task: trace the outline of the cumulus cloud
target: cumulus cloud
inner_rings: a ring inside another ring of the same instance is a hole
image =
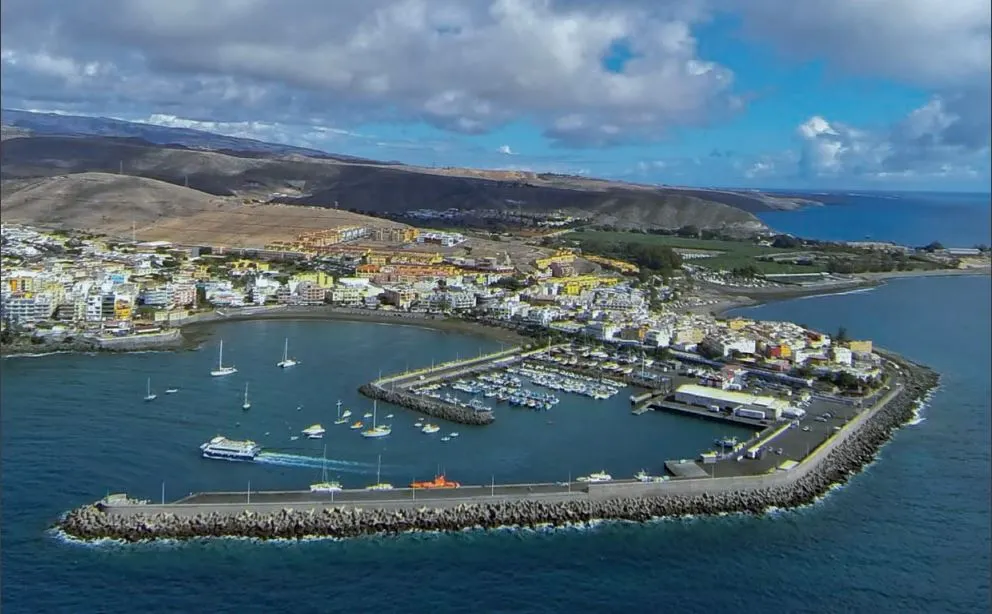
[[[501,145],[498,149],[498,153],[505,155],[514,155],[515,153],[509,145]]]
[[[732,112],[741,102],[732,94],[732,72],[699,56],[692,28],[702,14],[690,8],[700,1],[611,4],[541,0],[362,0],[91,0],[83,4],[50,0],[6,0],[2,10],[4,65],[5,95],[58,98],[68,83],[97,104],[123,99],[151,102],[160,96],[165,106],[183,96],[207,116],[223,121],[244,121],[248,116],[274,121],[331,113],[354,120],[421,120],[454,132],[483,133],[512,120],[526,118],[544,127],[548,137],[566,145],[605,144],[660,138],[670,126],[704,123],[716,113]],[[604,67],[603,57],[619,43],[630,52],[620,73]]]

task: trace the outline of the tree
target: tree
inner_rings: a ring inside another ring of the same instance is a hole
[[[687,225],[678,229],[677,234],[678,236],[696,238],[700,236],[700,231],[698,227],[694,225]]]
[[[941,251],[945,249],[943,245],[938,241],[933,241],[927,245],[922,248],[925,252],[932,253],[936,251]]]
[[[802,241],[795,237],[788,235],[776,235],[772,241],[772,246],[776,248],[794,249],[802,246]]]
[[[834,341],[839,342],[845,342],[849,340],[848,333],[846,327],[840,326],[836,332],[834,336]]]

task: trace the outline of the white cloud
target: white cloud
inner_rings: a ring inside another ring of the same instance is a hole
[[[515,153],[509,145],[501,145],[497,150],[500,154],[507,155],[514,155]]]
[[[198,89],[224,90],[198,100],[211,117],[233,122],[232,108],[251,110],[253,116],[321,112],[363,119],[422,119],[452,132],[483,133],[512,120],[526,118],[544,127],[550,138],[569,144],[601,144],[658,139],[670,126],[695,124],[735,108],[731,71],[699,56],[692,29],[701,14],[690,8],[703,1],[601,4],[581,1],[519,0],[362,0],[278,0],[222,1],[92,0],[84,4],[37,0],[9,0],[4,2],[4,50],[36,59],[34,63],[21,61],[16,74],[4,75],[4,87],[20,94],[18,83],[40,78],[66,79],[83,68],[122,58],[112,78],[97,79],[85,94],[98,100],[137,94],[147,83],[192,97]],[[619,41],[625,41],[634,53],[621,74],[604,69],[601,58]],[[74,64],[42,67],[40,58],[49,52]],[[216,83],[221,74],[230,81]]]

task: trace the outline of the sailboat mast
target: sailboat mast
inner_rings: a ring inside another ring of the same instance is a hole
[[[377,466],[377,484],[381,484],[381,453],[378,457]]]
[[[223,367],[223,340],[221,340],[220,343],[219,350],[218,369],[222,369]]]
[[[286,338],[284,342],[284,352],[283,361],[287,361],[288,359],[288,338]]]

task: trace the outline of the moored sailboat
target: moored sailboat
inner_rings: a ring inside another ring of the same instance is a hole
[[[223,362],[223,340],[220,340],[219,349],[218,367],[210,372],[211,376],[217,377],[229,375],[237,372],[237,369],[233,366],[224,367]]]

